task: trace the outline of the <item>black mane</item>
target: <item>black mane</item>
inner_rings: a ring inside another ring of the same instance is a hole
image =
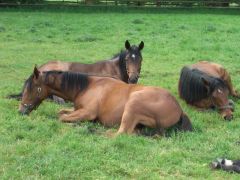
[[[81,91],[85,90],[88,86],[89,82],[88,75],[84,74],[71,72],[53,71],[47,71],[46,74],[45,79],[45,83],[49,83],[49,75],[53,75],[60,74],[62,75],[61,80],[61,84],[60,86],[61,90],[66,91],[71,91],[76,89]]]
[[[22,93],[27,86],[28,91],[31,91],[32,87],[33,78],[33,74],[31,75],[30,75],[28,79],[24,82],[24,85],[22,91]]]
[[[125,60],[127,53],[126,49],[125,51],[121,51],[118,56],[119,56],[119,67],[121,74],[121,78],[122,76],[123,81],[128,82],[128,77],[126,64],[126,60]]]
[[[181,73],[179,83],[179,94],[182,99],[186,100],[187,103],[193,103],[209,97],[213,92],[216,88],[226,88],[226,85],[223,80],[220,79],[209,75],[199,70],[195,69],[191,69],[188,67],[183,67],[181,71]],[[202,79],[203,78],[209,82],[209,89],[207,89]]]

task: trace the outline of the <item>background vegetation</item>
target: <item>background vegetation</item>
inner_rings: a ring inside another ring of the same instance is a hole
[[[2,2],[2,6],[9,6],[7,5],[3,5],[4,3],[14,5],[14,3],[21,5],[31,4],[32,5],[36,4],[49,5],[49,4],[54,5],[69,5],[73,6],[80,5],[93,5],[108,6],[115,5],[120,6],[118,5],[131,6],[143,6],[150,7],[148,6],[169,7],[239,7],[240,3],[240,0],[210,0],[212,1],[206,0],[0,0],[0,6]]]
[[[53,11],[43,10],[36,11],[16,9],[7,10],[0,9],[0,129],[0,179],[53,179],[57,178],[64,179],[68,178],[79,179],[120,179],[124,178],[139,179],[179,178],[238,179],[239,175],[218,171],[212,171],[209,167],[209,163],[217,157],[226,157],[232,159],[239,158],[240,105],[237,101],[233,121],[227,122],[220,118],[217,112],[200,112],[186,105],[177,95],[177,85],[180,69],[185,65],[197,62],[199,60],[210,60],[222,64],[230,71],[235,87],[240,91],[240,60],[239,44],[240,40],[240,17],[238,11],[206,10],[165,10],[154,12],[135,10],[121,10],[114,12],[86,8],[78,10],[57,10]],[[22,116],[18,114],[18,101],[4,98],[9,94],[21,91],[24,80],[31,74],[35,64],[39,65],[53,59],[91,63],[98,60],[110,58],[124,47],[124,43],[127,38],[131,43],[138,44],[142,39],[144,42],[142,74],[139,83],[167,88],[178,100],[191,119],[194,127],[194,133],[170,133],[170,137],[158,138],[139,136],[123,136],[116,138],[109,138],[104,134],[107,130],[100,125],[88,122],[74,125],[63,124],[58,121],[57,113],[63,106],[46,101],[35,111],[29,116]]]
[[[0,0],[0,3],[18,3],[27,4],[31,4],[43,2],[46,0]]]

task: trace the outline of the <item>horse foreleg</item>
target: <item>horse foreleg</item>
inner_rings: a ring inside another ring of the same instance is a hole
[[[115,134],[118,135],[125,133],[127,134],[131,134],[133,133],[135,128],[137,124],[137,122],[135,120],[134,113],[126,112],[124,112],[122,118],[120,127],[117,133]]]
[[[74,111],[74,109],[63,109],[59,111],[58,114],[59,116],[63,114],[68,114]]]
[[[230,92],[230,95],[234,96],[232,97],[236,97],[240,98],[240,94],[234,89],[232,83],[231,78],[228,72],[224,69],[223,77],[222,77],[228,88]]]
[[[71,123],[79,121],[88,120],[92,120],[96,118],[94,117],[96,117],[94,113],[89,111],[90,110],[83,109],[79,109],[75,111],[69,113],[61,114],[59,118],[62,122]]]

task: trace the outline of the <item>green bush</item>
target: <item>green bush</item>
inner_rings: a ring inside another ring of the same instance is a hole
[[[240,0],[213,0],[211,1],[207,0],[106,0],[111,2],[115,1],[115,4],[133,4],[138,5],[140,6],[145,4],[148,3],[156,4],[160,6],[160,5],[185,6],[191,7],[192,6],[216,6],[225,7],[229,6],[230,3],[235,3],[240,4]],[[0,3],[9,3],[28,4],[41,3],[47,0],[0,0]],[[106,1],[96,0],[84,0],[80,1],[83,2],[86,4],[99,4]],[[77,1],[75,0],[71,0],[75,2]],[[60,0],[59,0],[60,2],[62,1]]]
[[[27,4],[31,4],[43,2],[45,0],[0,0],[0,3],[14,3]]]

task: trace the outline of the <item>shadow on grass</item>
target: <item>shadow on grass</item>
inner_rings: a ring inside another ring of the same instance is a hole
[[[138,136],[152,138],[162,138],[160,137],[170,138],[175,135],[180,133],[184,133],[184,132],[179,130],[177,125],[167,129],[164,134],[164,137],[157,129],[153,128],[149,128],[139,124],[140,125],[137,125],[135,134]],[[106,128],[101,124],[98,122],[85,122],[83,123],[80,122],[76,123],[70,124],[71,126],[76,128],[81,127],[86,128],[85,134],[91,134],[104,136],[108,136],[109,133],[113,134],[116,133],[119,127],[116,126],[111,128]],[[194,127],[193,130],[193,132],[200,132],[201,134],[202,130],[198,127]]]

